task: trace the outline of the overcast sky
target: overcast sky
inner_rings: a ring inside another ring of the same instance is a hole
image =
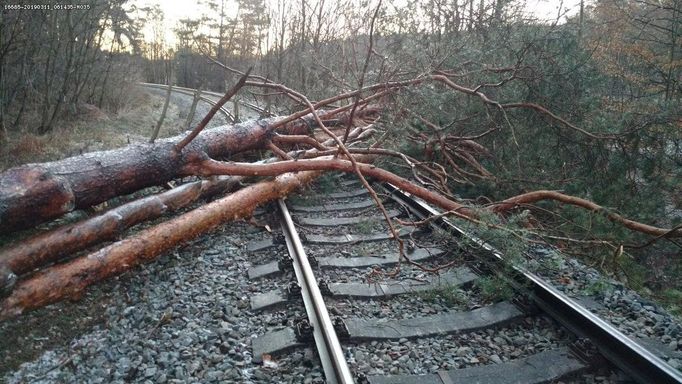
[[[550,20],[555,19],[561,6],[562,12],[566,11],[569,16],[579,13],[579,8],[580,0],[567,0],[563,1],[555,0],[527,0],[526,7],[527,12],[542,20]]]
[[[158,4],[164,12],[165,16],[165,25],[167,30],[166,37],[168,43],[174,44],[174,36],[172,31],[178,20],[185,18],[196,18],[200,16],[202,11],[198,5],[196,0],[176,0],[172,1],[164,0],[134,0],[133,2],[136,6],[140,7]],[[560,9],[562,15],[573,15],[578,13],[580,0],[525,0],[525,9],[528,15],[533,16],[541,20],[551,21],[556,19]],[[234,7],[234,2],[227,2]],[[270,1],[266,0],[266,3]]]

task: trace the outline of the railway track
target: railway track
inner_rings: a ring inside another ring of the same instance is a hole
[[[436,276],[405,267],[398,277],[386,280],[368,281],[376,267],[395,265],[398,258],[387,236],[388,232],[365,192],[360,187],[339,183],[336,187],[346,191],[309,196],[293,206],[278,202],[277,220],[282,227],[277,234],[249,244],[249,251],[256,254],[273,249],[280,253],[280,260],[266,262],[249,270],[249,276],[255,283],[277,277],[265,285],[271,288],[251,297],[251,311],[279,317],[277,326],[255,338],[252,343],[254,361],[259,362],[305,345],[315,345],[327,382],[409,383],[414,382],[439,383],[462,382],[550,382],[568,376],[580,383],[581,372],[592,372],[608,360],[611,374],[617,370],[625,372],[630,379],[642,383],[682,383],[680,372],[659,358],[661,351],[650,351],[538,276],[518,268],[510,271],[501,252],[444,219],[434,220],[429,231],[402,228],[401,233],[414,247],[410,254],[412,259],[435,264],[461,259]],[[387,184],[384,188],[392,217],[404,216],[420,219],[438,213]],[[501,284],[502,279],[520,293],[517,297],[490,297],[490,285]],[[520,335],[549,334],[542,343],[529,341],[526,348]],[[222,94],[204,91],[200,99],[214,106]],[[435,350],[446,358],[423,358],[415,350]],[[240,101],[242,105],[261,115],[266,112],[256,105]],[[174,87],[175,92],[193,96],[195,89]],[[475,250],[463,248],[449,236],[474,246]],[[166,90],[166,85],[142,83],[146,87]],[[230,121],[236,120],[228,108],[220,109]],[[505,356],[507,344],[514,344],[514,352]],[[560,369],[528,369],[534,367],[564,367]],[[286,313],[306,314],[292,319]],[[287,305],[287,312],[275,311]],[[360,256],[368,252],[373,256]]]
[[[209,104],[212,106],[216,104],[216,102],[224,95],[220,93],[202,90],[200,100]],[[240,100],[239,104],[261,116],[270,116],[271,114],[256,104]],[[172,91],[178,93],[191,96],[194,96],[196,89],[184,87],[173,86]],[[219,111],[231,122],[236,122],[236,117],[230,110],[224,106],[222,106]],[[167,85],[151,83],[140,83],[141,86],[154,89],[167,90]]]
[[[621,383],[628,382],[657,383],[678,382],[682,357],[682,326],[658,307],[621,286],[598,296],[582,296],[579,280],[592,277],[583,269],[572,270],[572,259],[556,265],[557,275],[535,269],[543,278],[524,283],[525,270],[496,269],[501,254],[477,240],[452,234],[462,231],[435,220],[432,227],[399,227],[409,258],[429,266],[452,262],[436,276],[403,264],[399,275],[383,277],[377,270],[392,271],[398,260],[395,244],[368,195],[355,181],[323,176],[313,192],[288,198],[289,221],[280,212],[281,203],[260,210],[253,221],[230,223],[126,277],[101,284],[98,299],[57,305],[0,325],[0,382],[16,383],[35,382],[74,383],[88,382],[315,383],[329,382],[412,383]],[[380,193],[392,218],[419,219],[430,212],[426,206],[411,203],[409,197],[388,187]],[[601,334],[594,318],[595,313],[619,330]],[[534,257],[550,257],[550,250],[533,248]],[[570,294],[573,300],[551,302],[562,296],[553,287]],[[573,301],[589,309],[577,313]],[[33,350],[41,350],[39,357],[25,357]],[[101,319],[103,323],[93,326],[85,321]],[[522,294],[508,289],[515,284]],[[42,346],[48,340],[59,344]],[[631,342],[618,331],[634,338]]]
[[[253,361],[269,364],[280,356],[309,345],[315,345],[326,381],[330,383],[506,383],[593,382],[594,377],[618,378],[607,382],[682,383],[682,374],[659,357],[662,352],[647,349],[538,276],[518,267],[506,267],[501,252],[444,219],[433,220],[430,227],[402,227],[398,232],[408,246],[408,257],[427,266],[451,264],[436,275],[404,264],[396,276],[379,276],[379,266],[389,270],[399,262],[396,247],[368,194],[352,180],[326,178],[327,193],[310,194],[279,202],[256,220],[270,220],[262,237],[247,244],[247,249],[259,263],[248,270],[249,278],[261,287],[250,298],[251,311],[258,316],[268,316],[272,327],[252,340]],[[383,188],[386,207],[390,216],[419,220],[436,213],[433,209],[387,184]]]

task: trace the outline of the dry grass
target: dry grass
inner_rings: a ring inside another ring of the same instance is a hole
[[[45,135],[37,135],[29,133],[10,132],[5,146],[0,149],[0,171],[22,164],[52,161],[89,152],[118,148],[133,143],[147,142],[160,115],[164,100],[162,96],[150,93],[132,84],[126,92],[126,103],[119,108],[117,113],[108,113],[93,106],[86,106],[68,119],[64,119],[57,124],[52,132]],[[183,131],[182,126],[187,112],[171,102],[158,137],[174,136]],[[33,124],[29,116],[22,130],[29,131],[28,126]]]

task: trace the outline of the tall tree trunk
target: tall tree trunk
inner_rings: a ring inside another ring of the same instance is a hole
[[[474,0],[469,0],[469,18],[467,28],[467,30],[471,32],[473,30],[474,18],[474,14],[473,10],[474,4]]]
[[[184,127],[188,130],[191,129],[191,124],[195,114],[197,105],[201,97],[201,88],[199,88],[195,91],[192,104],[189,112],[186,119]]]
[[[75,46],[74,42],[75,36],[73,31],[74,27],[72,23],[71,12],[67,10],[66,16],[68,27],[68,32],[66,49],[67,55],[65,67],[63,71],[62,87],[58,95],[56,95],[56,101],[50,118],[46,125],[42,127],[42,133],[46,133],[52,130],[52,128],[60,112],[62,107],[67,100],[69,89],[71,86],[71,79],[73,67],[74,53]]]
[[[278,44],[279,44],[278,50],[277,61],[277,81],[280,83],[285,83],[284,78],[283,80],[282,76],[284,57],[284,49],[285,27],[285,18],[284,5],[282,5],[280,25],[279,38]]]
[[[670,27],[670,45],[667,78],[666,84],[665,97],[666,101],[670,101],[673,99],[678,87],[677,86],[678,77],[677,74],[677,68],[679,68],[679,64],[675,65],[676,55],[678,29],[680,22],[679,18],[680,10],[680,0],[674,0],[672,6],[672,13]]]
[[[149,142],[153,144],[158,136],[161,127],[165,118],[167,111],[171,95],[172,90],[172,86],[169,82],[167,90],[166,96],[163,108],[159,120],[158,120]]]
[[[578,39],[579,43],[582,42],[583,31],[584,25],[584,0],[581,0],[580,3],[579,18],[578,35]]]
[[[306,0],[301,0],[301,24],[300,47],[300,58],[305,57],[306,29]],[[300,81],[300,87],[301,91],[305,93],[306,89],[306,74],[305,65],[299,65]]]
[[[5,68],[2,57],[0,57],[0,150],[4,147],[7,139],[6,118],[6,110],[10,103],[6,103],[5,96],[6,98],[5,89],[5,81],[4,70]],[[0,15],[0,22],[2,21],[2,17]]]

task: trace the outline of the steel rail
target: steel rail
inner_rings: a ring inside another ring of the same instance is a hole
[[[253,103],[244,101],[239,101],[239,103],[245,106],[262,115],[275,116],[273,113],[267,111],[263,108]],[[178,90],[179,93],[192,94],[192,96],[197,89],[189,88],[185,87],[173,86],[173,90]],[[167,85],[151,83],[140,83],[141,85],[146,86],[162,89],[167,89]],[[202,90],[202,95],[210,95],[218,98],[219,99],[224,95],[217,92]],[[234,122],[234,115],[228,110],[221,108],[225,114],[226,113]],[[217,101],[206,98],[202,96],[201,99],[212,104],[216,103]]]
[[[628,374],[639,383],[646,384],[652,383],[661,384],[673,383],[682,384],[682,373],[664,361],[608,323],[592,313],[586,308],[558,290],[538,276],[518,266],[513,266],[516,275],[514,279],[522,279],[520,283],[530,291],[532,300],[550,316],[579,336],[590,339],[599,351],[616,366]],[[424,202],[386,182],[384,187],[394,199],[403,204],[423,219],[440,213]],[[496,263],[504,263],[504,257],[502,253],[481,239],[456,226],[445,217],[440,217],[432,222],[439,227],[456,235],[467,237],[483,248]]]
[[[257,112],[261,113],[265,113],[265,109],[260,107],[255,104],[249,102],[243,101],[238,102],[252,109]],[[218,97],[222,97],[223,95],[217,92],[209,91],[205,91],[206,94],[209,94]]]
[[[279,198],[278,203],[282,220],[282,228],[289,253],[292,257],[294,269],[300,286],[306,311],[313,330],[314,338],[326,378],[328,383],[351,384],[354,380],[343,354],[339,341],[311,267],[296,230],[293,221],[286,205],[283,200]]]
[[[172,91],[183,94],[193,96],[196,90],[190,88],[173,86]],[[169,87],[166,85],[150,83],[138,83],[141,85],[147,87],[165,90]],[[235,122],[235,118],[233,114],[227,109],[224,106],[219,109],[231,122]],[[204,96],[200,96],[200,99],[212,105],[217,104],[217,101],[208,98]],[[200,93],[205,94],[210,93],[206,91],[203,91]]]
[[[264,115],[267,114],[270,116],[274,116],[275,115],[269,112],[268,112],[263,108],[253,103],[248,102],[244,101],[239,101],[239,103],[259,113]],[[217,92],[209,91],[201,91],[204,93],[212,95],[221,98],[223,95]],[[191,88],[182,88],[190,90]]]

